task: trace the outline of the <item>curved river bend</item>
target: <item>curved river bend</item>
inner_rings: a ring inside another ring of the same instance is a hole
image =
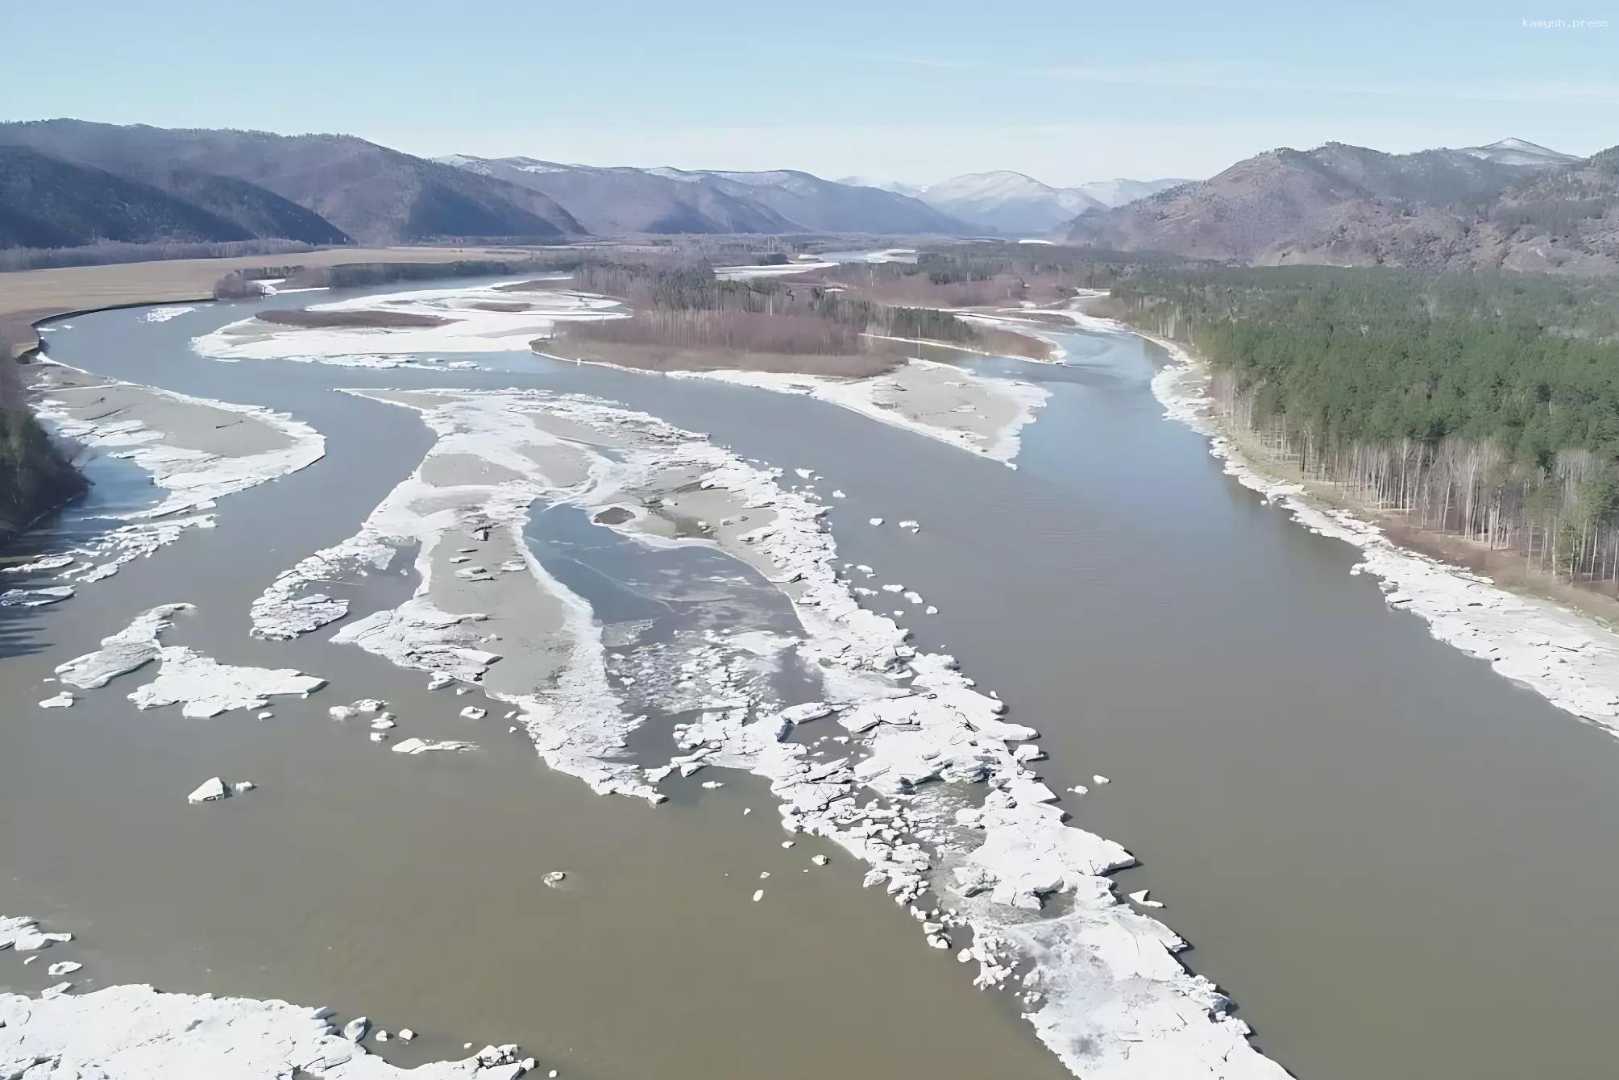
[[[222,365],[191,354],[188,339],[248,314],[245,304],[209,307],[152,325],[130,310],[79,317],[50,337],[54,358],[134,382],[290,412],[327,436],[327,458],[298,474],[222,501],[218,521],[56,607],[1,615],[0,817],[6,912],[40,915],[85,937],[86,972],[99,979],[352,1006],[427,1033],[399,1059],[455,1055],[454,1039],[519,1041],[579,1077],[822,1076],[860,1061],[860,1074],[1065,1076],[1000,995],[979,995],[951,957],[925,948],[909,916],[861,888],[851,859],[803,876],[814,842],[784,851],[762,787],[740,776],[715,791],[688,785],[656,811],[549,772],[501,725],[472,736],[500,753],[415,759],[377,752],[325,718],[328,703],[382,696],[402,715],[454,715],[417,676],[317,635],[273,645],[248,638],[246,608],[275,573],[346,536],[419,461],[430,439],[411,413],[331,391],[332,387],[537,386],[614,398],[778,466],[811,468],[849,496],[830,515],[842,556],[920,591],[942,613],[908,619],[920,648],[946,649],[1044,735],[1046,782],[1060,791],[1102,772],[1114,782],[1070,803],[1081,826],[1126,845],[1144,865],[1118,875],[1120,893],[1146,887],[1169,905],[1159,916],[1196,945],[1184,958],[1232,994],[1264,1050],[1301,1077],[1602,1075],[1610,1072],[1611,975],[1619,953],[1619,745],[1431,638],[1417,618],[1390,611],[1349,546],[1306,533],[1223,475],[1200,436],[1165,419],[1148,386],[1157,350],[1133,337],[1073,332],[1063,367],[982,360],[974,369],[1040,382],[1052,396],[1024,437],[1017,471],[809,399],[502,354],[475,357],[486,371],[371,371],[269,361]],[[35,710],[45,675],[152,605],[197,602],[168,638],[234,663],[297,667],[331,678],[333,687],[261,724],[240,714],[193,722],[168,709],[136,713],[116,683],[66,711]],[[529,530],[554,572],[584,594],[620,560],[579,521]],[[261,790],[206,813],[187,812],[182,795],[215,772],[253,777]],[[413,581],[376,576],[355,609],[395,603]],[[105,462],[99,499],[137,496],[127,471]],[[791,879],[759,905],[744,902],[761,870]],[[871,516],[921,521],[918,535],[866,526]],[[635,610],[634,583],[600,599]],[[571,888],[544,889],[543,874],[567,868]]]

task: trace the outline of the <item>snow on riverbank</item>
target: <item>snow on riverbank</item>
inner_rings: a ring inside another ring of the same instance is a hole
[[[1167,415],[1208,437],[1211,454],[1224,462],[1225,472],[1313,532],[1349,543],[1362,551],[1362,561],[1350,571],[1376,576],[1390,606],[1420,616],[1436,639],[1489,663],[1499,675],[1536,692],[1558,708],[1619,734],[1619,634],[1551,601],[1509,592],[1488,578],[1396,545],[1375,525],[1347,511],[1319,505],[1300,483],[1276,480],[1255,467],[1219,429],[1208,392],[1208,378],[1201,364],[1177,343],[1141,334],[1163,347],[1175,362],[1157,373],[1151,384]],[[1077,325],[1102,332],[1133,334],[1138,331],[1117,322],[1074,313]]]
[[[59,364],[58,377],[43,389],[35,410],[55,425],[66,438],[131,461],[152,475],[152,483],[169,494],[156,506],[131,516],[146,520],[215,507],[217,499],[303,469],[324,455],[324,438],[309,425],[265,408],[206,399],[151,387],[100,378]]]
[[[870,865],[867,881],[912,908],[930,945],[977,961],[984,986],[1021,979],[1024,1010],[1040,1037],[1072,1070],[1094,1080],[1153,1076],[1282,1077],[1282,1071],[1248,1046],[1246,1028],[1211,982],[1188,973],[1173,956],[1185,944],[1168,928],[1117,900],[1105,873],[1134,861],[1121,847],[1068,824],[1058,797],[1029,768],[1031,755],[1010,748],[1039,737],[1034,729],[1006,720],[1004,703],[977,691],[948,656],[917,654],[894,621],[861,607],[838,573],[836,545],[809,493],[783,489],[780,471],[748,464],[700,436],[595,399],[538,391],[356,391],[419,411],[439,439],[414,475],[379,505],[356,537],[289,570],[254,607],[257,632],[286,637],[343,616],[341,601],[299,604],[306,586],[388,564],[395,552],[414,549],[420,584],[408,603],[350,624],[337,635],[400,663],[478,683],[517,706],[542,757],[601,791],[658,798],[657,784],[710,767],[743,768],[766,778],[780,801],[784,828],[828,837]],[[624,752],[625,739],[648,717],[630,717],[607,681],[603,635],[589,608],[527,556],[505,577],[488,573],[484,545],[519,541],[529,505],[538,498],[582,506],[607,527],[646,545],[711,545],[759,569],[791,602],[803,634],[792,638],[745,625],[647,644],[615,634],[614,671],[644,680],[661,714],[681,713],[669,763],[646,766]],[[784,703],[769,676],[792,653],[821,698]],[[536,647],[563,661],[518,678],[507,673]],[[555,631],[522,649],[512,638],[520,614]],[[523,593],[523,571],[546,602],[500,612],[503,596]],[[813,723],[838,736],[830,749],[800,737]],[[479,591],[495,615],[473,608]]]
[[[188,529],[213,527],[217,500],[304,469],[325,455],[324,438],[306,423],[267,409],[212,400],[100,377],[46,360],[34,385],[36,411],[62,435],[91,450],[129,461],[147,473],[163,496],[148,508],[108,515],[128,523],[99,535],[91,544],[47,557],[58,579],[84,584],[112,575],[123,565],[177,540]],[[44,570],[47,564],[37,559],[34,566]]]
[[[192,340],[192,348],[202,356],[221,361],[283,360],[363,367],[448,367],[425,361],[434,355],[529,351],[533,339],[552,336],[557,322],[625,318],[628,310],[612,298],[562,289],[562,279],[533,281],[534,288],[522,288],[524,281],[411,291],[358,297],[308,307],[315,313],[368,312],[417,317],[439,325],[298,327],[249,317]]]
[[[668,373],[673,377],[710,379],[784,393],[801,394],[845,408],[882,423],[901,428],[1012,465],[1021,447],[1020,435],[1049,397],[1049,393],[1036,385],[1012,379],[980,376],[953,365],[913,358],[890,373],[867,378],[851,379],[794,374],[730,370]]]

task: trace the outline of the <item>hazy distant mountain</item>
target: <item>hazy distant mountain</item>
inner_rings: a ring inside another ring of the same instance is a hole
[[[802,228],[758,201],[731,193],[717,183],[687,183],[640,169],[566,165],[521,157],[490,159],[456,155],[439,160],[546,194],[566,208],[590,232],[603,235],[634,233],[780,233]]]
[[[1522,139],[1507,138],[1487,145],[1462,148],[1460,152],[1478,158],[1505,165],[1539,167],[1569,164],[1579,160],[1576,156],[1562,153]]]
[[[51,156],[91,166],[215,203],[233,196],[246,197],[249,188],[221,182],[235,180],[287,200],[318,216],[336,232],[367,244],[463,237],[558,239],[584,231],[569,214],[543,193],[408,155],[351,136],[333,135],[284,136],[259,132],[167,129],[54,120],[0,124],[0,144],[26,145]],[[262,199],[249,216],[261,221],[278,220]]]
[[[716,184],[719,190],[767,208],[808,231],[907,234],[958,234],[967,230],[963,222],[912,197],[877,188],[841,184],[795,170],[757,171],[699,171],[659,168],[648,172],[687,184]]]
[[[849,186],[862,187],[871,187],[915,198],[921,196],[924,186],[891,180],[885,180],[864,176],[852,175],[838,178],[836,182]]]
[[[1106,207],[1116,207],[1192,181],[1185,178],[1164,178],[1149,180],[1140,180],[1118,178],[1110,180],[1093,181],[1075,185],[1074,189],[1084,194]]]
[[[1177,178],[1145,181],[1122,179],[1091,182],[1063,188],[1051,186],[1023,173],[1002,170],[961,175],[920,189],[918,197],[934,207],[988,231],[1010,234],[1046,234],[1068,223],[1087,210],[1117,206],[1186,182]]]
[[[1489,146],[1394,155],[1333,142],[1307,152],[1283,148],[1241,161],[1207,181],[1183,185],[1115,209],[1087,212],[1072,224],[1071,241],[1119,250],[1148,250],[1260,264],[1398,265],[1427,268],[1500,267],[1586,273],[1619,270],[1619,186],[1613,150],[1585,161],[1535,160],[1555,153],[1515,139]]]
[[[91,167],[55,159],[26,147],[0,146],[0,247],[71,247],[102,241],[138,243],[239,241],[255,235],[236,223],[151,186]]]
[[[440,161],[544,193],[565,207],[591,231],[604,234],[637,232],[754,233],[812,232],[957,233],[968,227],[911,197],[878,188],[829,181],[800,171],[739,172],[569,165],[529,158],[489,159],[454,154]]]
[[[1045,233],[1070,220],[1083,211],[1102,204],[1079,190],[1054,188],[1024,174],[1011,171],[994,171],[961,175],[929,186],[921,194],[922,200],[937,209],[982,228],[1001,233]]]

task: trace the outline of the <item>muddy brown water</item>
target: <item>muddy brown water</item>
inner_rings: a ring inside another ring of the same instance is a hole
[[[815,842],[786,851],[762,786],[732,775],[714,792],[687,781],[665,807],[600,797],[543,767],[502,722],[460,720],[461,699],[426,692],[422,679],[324,637],[273,645],[248,638],[246,606],[276,571],[345,535],[426,450],[428,436],[409,413],[329,391],[335,386],[532,385],[590,392],[640,407],[782,467],[809,466],[850,495],[830,515],[843,555],[924,594],[942,613],[908,617],[922,647],[945,647],[1046,737],[1045,777],[1059,790],[1103,772],[1114,782],[1068,804],[1081,825],[1126,844],[1144,864],[1119,876],[1122,889],[1149,888],[1168,905],[1160,916],[1196,944],[1185,960],[1230,991],[1267,1051],[1303,1078],[1610,1076],[1611,975],[1619,954],[1619,744],[1432,639],[1414,616],[1388,611],[1373,581],[1348,576],[1353,549],[1303,531],[1224,476],[1197,435],[1163,418],[1148,386],[1155,351],[1134,339],[1074,333],[1064,368],[984,360],[977,369],[1039,379],[1053,393],[1014,471],[818,402],[715,384],[491,355],[487,373],[372,372],[276,363],[215,364],[188,354],[187,339],[252,310],[240,304],[146,325],[135,311],[81,317],[52,337],[52,354],[90,369],[197,394],[288,409],[328,435],[328,458],[305,472],[222,502],[218,530],[195,534],[53,609],[0,615],[0,868],[5,912],[41,915],[82,936],[60,954],[87,960],[83,977],[321,1003],[427,1033],[411,1055],[456,1053],[461,1041],[516,1040],[572,1076],[1063,1075],[1001,998],[976,992],[952,957],[927,949],[911,918],[859,884],[850,860],[804,875]],[[44,675],[150,604],[195,601],[170,638],[231,662],[299,666],[334,685],[262,723],[240,713],[200,722],[128,705],[131,675],[61,711],[37,710]],[[382,751],[324,709],[365,694],[390,699],[406,733],[478,740],[481,753],[411,758]],[[613,564],[577,550],[586,522],[530,534],[582,584]],[[257,781],[260,790],[214,807],[187,807],[184,793],[214,773]],[[394,573],[366,580],[355,610],[395,602],[414,582]],[[36,990],[44,977],[0,956],[0,985]],[[876,515],[922,522],[920,534],[866,525]],[[540,883],[555,868],[570,873],[562,890]]]

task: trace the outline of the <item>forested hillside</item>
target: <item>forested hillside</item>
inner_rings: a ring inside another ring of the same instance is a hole
[[[1496,550],[1519,551],[1528,564],[1569,579],[1614,584],[1619,572],[1619,285],[1506,275],[1418,275],[1385,270],[1143,270],[1113,286],[1115,313],[1145,330],[1190,343],[1214,367],[1217,404],[1235,425],[1298,464],[1307,477],[1338,483],[1385,509],[1406,512],[1418,527],[1461,534]]]
[[[1151,251],[1261,265],[1387,266],[1437,271],[1490,270],[1605,276],[1619,270],[1619,157],[1611,150],[1581,161],[1512,139],[1486,147],[1393,154],[1333,142],[1305,152],[1282,147],[1241,161],[1204,182],[1184,185],[1117,209],[1085,213],[1070,228],[1070,241],[1118,250]]]
[[[567,212],[544,194],[409,155],[347,135],[282,136],[263,132],[123,126],[62,119],[0,124],[0,146],[27,147],[62,163],[98,169],[163,191],[216,217],[228,216],[241,232],[224,240],[265,234],[325,244],[350,239],[373,244],[469,237],[523,238],[548,241],[579,235],[583,230]]]
[[[0,145],[0,247],[64,247],[106,241],[129,243],[241,241],[254,236],[247,229],[204,208],[137,181],[126,179],[96,168],[53,159],[28,148]]]

